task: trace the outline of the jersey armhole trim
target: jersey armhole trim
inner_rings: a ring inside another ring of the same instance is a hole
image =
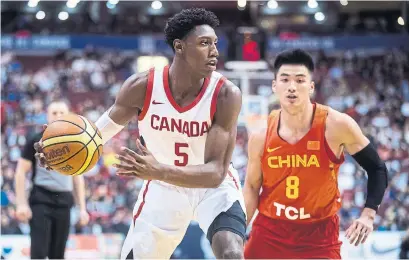
[[[152,94],[153,90],[154,69],[155,68],[151,68],[149,71],[148,75],[148,79],[146,92],[144,104],[141,112],[138,117],[138,120],[141,121],[143,120],[149,108],[151,101]]]
[[[342,153],[340,158],[337,158],[337,157],[332,150],[329,145],[325,136],[325,131],[324,133],[324,145],[326,153],[331,162],[335,163],[336,164],[340,164],[344,161],[344,157],[343,153]]]
[[[324,142],[324,148],[327,155],[329,159],[332,163],[339,164],[343,163],[344,159],[344,154],[342,153],[340,158],[337,158],[337,157],[332,150],[329,145],[327,139],[325,135],[326,127],[326,122],[328,115],[329,112],[327,107],[322,105],[319,105],[319,109],[320,107],[321,111],[325,111],[325,113],[323,116],[323,132],[322,134]],[[318,109],[318,104],[317,107]]]
[[[275,125],[276,124],[277,116],[281,115],[280,114],[280,110],[277,109],[270,112],[270,113],[267,117],[266,122],[267,120],[266,125],[265,140],[263,145],[263,149],[262,158],[263,158],[268,145],[268,141],[271,139],[272,135],[276,134],[277,135],[276,131],[277,129]]]
[[[212,96],[210,110],[210,120],[213,121],[214,115],[216,111],[217,107],[217,102],[219,93],[226,80],[226,78],[225,77],[221,77],[218,81]]]

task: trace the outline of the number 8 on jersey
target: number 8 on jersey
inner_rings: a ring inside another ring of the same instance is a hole
[[[290,199],[297,199],[299,196],[299,178],[296,176],[290,176],[286,178],[286,197]]]

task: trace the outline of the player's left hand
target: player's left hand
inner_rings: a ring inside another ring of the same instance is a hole
[[[373,230],[373,226],[374,220],[373,218],[364,214],[362,214],[359,218],[354,221],[350,227],[346,230],[345,235],[347,239],[349,239],[350,244],[355,244],[353,245],[357,246],[361,243],[363,244],[367,239],[369,235]]]
[[[118,170],[117,175],[124,176],[133,177],[137,177],[146,180],[151,180],[158,179],[162,176],[162,172],[160,169],[160,164],[148,149],[142,145],[138,139],[136,143],[137,145],[137,152],[133,151],[128,148],[124,147],[121,148],[123,154],[118,154],[116,158],[120,160],[120,163],[114,165]]]

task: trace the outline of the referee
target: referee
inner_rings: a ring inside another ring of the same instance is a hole
[[[56,172],[47,170],[38,165],[35,158],[35,154],[34,143],[40,141],[43,132],[35,134],[33,138],[26,143],[21,157],[18,162],[16,170],[15,183],[17,207],[16,214],[19,221],[25,222],[29,221],[30,226],[31,248],[31,259],[63,259],[69,234],[70,222],[70,211],[74,203],[73,189],[80,208],[80,218],[79,225],[87,225],[89,217],[86,211],[85,200],[85,189],[83,176],[66,176]],[[68,105],[62,101],[55,101],[48,106],[47,113],[47,120],[49,123],[55,120],[60,116],[69,113]],[[25,192],[26,176],[32,170],[32,188],[28,200]]]
[[[408,259],[409,257],[409,229],[407,229],[405,236],[404,236],[402,241],[401,244],[399,256],[399,259]]]

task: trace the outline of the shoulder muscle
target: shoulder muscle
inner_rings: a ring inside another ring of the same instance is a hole
[[[248,143],[248,153],[249,159],[252,158],[257,158],[257,159],[261,158],[265,144],[266,137],[266,133],[267,129],[265,128],[261,130],[251,134]]]
[[[146,92],[148,80],[149,70],[141,73],[135,74],[129,77],[123,84],[117,96],[115,103],[118,105],[126,107],[131,107],[135,108],[142,109],[144,103]]]
[[[327,132],[332,140],[336,140],[339,144],[344,146],[350,154],[354,153],[365,146],[370,142],[363,133],[357,122],[347,114],[339,112],[333,109],[330,109],[328,114],[327,121]]]
[[[242,97],[240,89],[230,81],[226,80],[219,93],[217,99],[217,103],[215,115],[215,123],[223,127],[224,129],[229,130],[235,125],[239,114],[241,109],[242,101]]]

